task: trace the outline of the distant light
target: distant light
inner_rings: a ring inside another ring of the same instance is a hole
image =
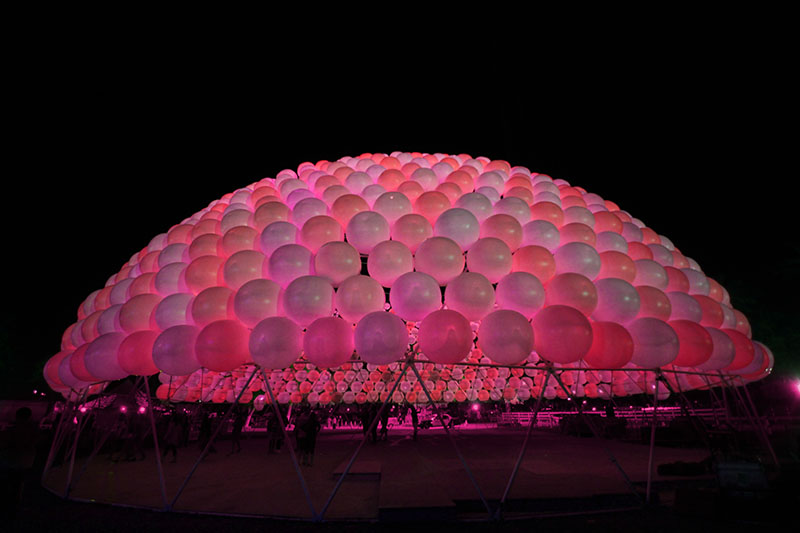
[[[800,394],[800,379],[796,379],[794,382],[795,388],[797,393]]]
[[[473,403],[472,406],[472,410],[474,411],[478,411],[480,407],[478,403]]]
[[[567,401],[572,401],[572,399],[573,398],[569,397],[568,396]]]
[[[120,412],[124,413],[127,412],[127,407],[125,406],[121,406],[120,408]]]
[[[37,394],[38,392],[35,388],[33,391],[33,394]]]
[[[139,407],[138,412],[141,414],[145,413],[146,409],[144,406],[140,406],[142,407]]]
[[[592,411],[596,411],[598,409],[596,407],[592,407]]]
[[[84,406],[81,406],[83,407],[79,407],[81,408],[79,409],[81,413],[83,413],[87,412],[88,409]]]
[[[585,400],[584,399],[582,403],[585,404],[588,402]]]

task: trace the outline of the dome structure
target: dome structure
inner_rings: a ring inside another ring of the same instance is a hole
[[[748,382],[769,375],[775,360],[767,347],[754,339],[747,318],[732,306],[729,293],[671,241],[610,200],[565,181],[504,161],[458,154],[392,152],[305,163],[227,194],[153,239],[78,306],[77,319],[63,334],[60,351],[45,364],[44,376],[51,388],[65,395],[133,375],[159,376],[158,398],[176,401],[250,402],[264,390],[267,378],[280,403],[359,403],[385,401],[404,361],[412,356],[420,372],[405,374],[391,401],[429,402],[419,381],[424,381],[434,402],[515,401],[561,393],[552,383],[547,391],[538,377],[544,368],[580,369],[570,381],[574,394],[603,398],[650,392],[643,372],[661,368],[674,386],[684,390],[712,387],[729,374]],[[252,380],[253,368],[266,370]]]

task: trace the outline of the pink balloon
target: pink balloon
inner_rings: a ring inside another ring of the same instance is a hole
[[[640,309],[637,318],[646,318],[644,317],[656,318],[666,322],[671,317],[672,309],[671,301],[664,292],[654,287],[646,286],[637,286],[636,289],[640,299]]]
[[[314,321],[308,326],[303,342],[304,352],[309,362],[321,368],[329,368],[339,366],[350,360],[354,350],[353,327],[342,319],[335,317],[323,317]]]
[[[185,243],[173,243],[164,248],[158,255],[158,267],[160,269],[172,263],[181,262],[185,263],[189,260],[188,249],[188,245]]]
[[[77,390],[83,389],[89,385],[89,382],[83,381],[73,374],[70,363],[75,352],[68,354],[60,361],[58,368],[58,379],[67,387]],[[99,379],[93,379],[93,381],[99,381]]]
[[[493,310],[495,302],[495,293],[491,283],[484,275],[474,272],[464,272],[449,282],[445,289],[444,302],[448,308],[457,311],[470,321],[475,322],[480,320]]]
[[[505,214],[513,217],[519,222],[521,226],[527,224],[531,219],[531,209],[527,202],[517,197],[507,196],[494,203],[493,208],[493,214]]]
[[[599,253],[601,267],[596,279],[613,278],[617,278],[622,279],[629,283],[634,283],[636,276],[636,264],[630,257],[621,252],[611,250]]]
[[[527,245],[519,248],[512,256],[512,270],[527,272],[537,277],[543,283],[548,283],[556,273],[556,265],[554,256],[544,247],[533,245]]]
[[[460,246],[462,250],[467,250],[478,240],[480,233],[480,225],[477,218],[468,210],[461,208],[451,208],[441,214],[437,219],[434,225],[434,235],[449,238],[456,242]]]
[[[273,316],[262,319],[253,329],[249,338],[249,351],[254,362],[263,368],[272,369],[282,369],[288,367],[296,361],[301,355],[303,346],[302,337],[303,333],[299,326],[288,318],[280,316]]]
[[[505,242],[497,238],[491,237],[485,237],[480,239],[474,244],[466,255],[467,268],[471,271],[480,273],[487,277],[491,283],[495,283],[511,271],[513,263],[513,258],[510,249]]]
[[[578,310],[587,316],[590,316],[597,306],[598,300],[598,296],[596,288],[589,278],[580,274],[574,273],[564,273],[556,276],[545,286],[545,302],[546,306],[557,305],[568,306]]]
[[[679,350],[679,337],[668,323],[654,318],[640,318],[628,324],[627,328],[634,340],[634,351],[631,362],[643,368],[652,368],[661,367],[671,363],[677,357]]]
[[[202,366],[210,370],[220,372],[229,372],[250,361],[250,355],[248,346],[250,331],[237,320],[218,320],[207,325],[199,332],[195,345],[197,360]]]
[[[640,308],[640,298],[636,288],[626,281],[615,278],[599,279],[594,282],[597,293],[597,306],[592,313],[592,318],[596,321],[625,323],[636,318]]]
[[[517,250],[522,242],[523,233],[522,226],[517,219],[510,215],[501,213],[495,214],[489,217],[481,223],[481,228],[480,237],[495,237],[501,239],[508,245],[512,252]]]
[[[635,261],[636,269],[636,275],[633,283],[638,286],[645,285],[655,287],[662,290],[666,289],[669,283],[669,279],[665,270],[660,264],[650,259],[640,259]]]
[[[434,190],[439,183],[439,179],[431,169],[425,168],[418,168],[411,173],[410,179],[419,183],[425,191]]]
[[[181,284],[181,279],[188,264],[179,262],[177,263],[172,263],[161,268],[156,275],[155,280],[155,289],[160,295],[165,296],[186,290],[185,283]]]
[[[322,245],[334,241],[342,241],[344,237],[344,233],[341,225],[332,217],[325,215],[319,215],[311,218],[304,224],[300,233],[300,242],[308,248],[312,253],[316,253]]]
[[[421,320],[430,313],[442,307],[442,294],[438,282],[431,276],[422,272],[409,272],[398,277],[393,284],[389,296],[391,306],[395,313],[405,320],[416,322]]]
[[[193,300],[191,310],[191,316],[193,321],[197,326],[202,327],[214,321],[221,320],[230,319],[234,317],[234,311],[233,307],[235,292],[227,287],[211,287],[199,293]]]
[[[711,357],[713,350],[713,341],[711,336],[704,327],[695,322],[684,320],[673,320],[668,323],[673,329],[677,335],[679,340],[679,351],[677,356],[672,362],[673,366],[686,367],[695,367],[704,363]]]
[[[314,258],[313,264],[317,276],[322,277],[329,280],[334,287],[338,286],[341,282],[350,277],[360,273],[361,269],[361,259],[358,251],[352,244],[345,242],[329,242],[321,247]]]
[[[423,216],[415,213],[401,216],[393,225],[391,231],[391,238],[406,245],[413,254],[416,251],[418,246],[427,239],[433,236],[433,228],[430,222]]]
[[[346,227],[352,217],[360,212],[368,211],[370,207],[366,200],[360,196],[348,193],[340,196],[334,201],[331,207],[331,215],[340,223],[342,227]]]
[[[98,335],[103,335],[108,333],[119,332],[123,331],[119,321],[119,318],[122,306],[121,304],[117,304],[111,306],[103,311],[100,316],[97,323],[97,329]],[[81,336],[81,341],[76,343],[74,341],[77,340],[73,338],[73,344],[79,346],[83,344],[82,335],[78,326],[73,331],[73,337],[76,329],[78,330],[78,335]]]
[[[274,221],[262,231],[260,238],[261,251],[267,256],[270,256],[276,249],[286,244],[297,244],[299,237],[299,232],[296,225],[285,221]]]
[[[384,193],[375,200],[372,209],[383,216],[389,224],[392,224],[404,215],[413,213],[413,208],[410,200],[403,194],[396,191]]]
[[[489,314],[482,320],[477,332],[478,336],[478,344],[482,351],[495,363],[511,365],[519,364],[527,359],[534,347],[534,333],[531,325],[526,317],[516,311],[508,309],[499,309]]]
[[[446,237],[431,237],[419,245],[416,252],[414,261],[416,270],[431,275],[441,285],[445,285],[464,270],[465,260],[462,250],[456,242]]]
[[[441,192],[437,191],[427,191],[419,196],[414,203],[414,212],[424,216],[432,225],[442,213],[451,207],[451,202],[447,196]]]
[[[176,376],[188,375],[202,367],[196,356],[195,343],[200,330],[196,326],[186,325],[176,325],[165,330],[157,337],[153,347],[153,361],[157,368],[166,374]]]
[[[545,220],[534,220],[526,223],[522,228],[523,236],[521,246],[534,245],[543,247],[553,253],[558,247],[560,243],[560,233],[558,228],[553,224]]]
[[[317,276],[303,276],[290,283],[283,294],[282,301],[286,316],[301,326],[305,327],[316,319],[322,317],[330,316],[333,311],[334,288],[328,279]]]
[[[206,288],[220,285],[223,280],[219,273],[224,262],[224,258],[216,255],[205,255],[193,260],[186,268],[184,272],[184,280],[187,287],[192,293],[196,294]]]
[[[362,360],[368,363],[379,365],[385,365],[403,359],[408,345],[408,331],[404,322],[398,315],[381,311],[376,311],[366,315],[359,320],[354,333],[354,343],[356,351]]]
[[[84,358],[85,366],[89,373],[97,377],[98,379],[110,381],[124,378],[130,375],[119,364],[118,354],[120,345],[125,338],[125,335],[121,333],[111,333],[102,335],[90,343],[86,351]]]
[[[702,319],[702,309],[699,303],[691,296],[682,292],[671,292],[667,293],[671,306],[672,311],[670,317],[673,320],[679,319],[690,320],[694,322],[700,323]]]
[[[534,334],[534,349],[540,357],[549,361],[563,364],[576,362],[586,355],[591,347],[593,336],[591,324],[584,314],[575,308],[563,305],[548,305],[537,313],[534,317],[532,323]]]
[[[89,342],[79,347],[66,358],[66,362],[69,366],[69,370],[72,374],[65,373],[65,379],[70,380],[77,380],[82,383],[92,383],[101,381],[101,379],[89,372],[85,364],[85,354],[89,346]],[[71,387],[76,388],[74,384]]]
[[[312,274],[314,270],[314,258],[311,251],[304,246],[297,244],[286,244],[275,250],[270,257],[267,263],[267,269],[270,278],[284,288],[288,286],[292,281],[302,276],[307,276]]]
[[[498,282],[496,292],[497,302],[500,308],[513,310],[518,312],[530,320],[544,304],[545,298],[545,289],[537,277],[527,272],[511,272]]]
[[[601,270],[602,265],[600,257],[596,250],[591,246],[582,242],[570,242],[565,244],[561,244],[555,252],[554,255],[556,262],[556,274],[569,273],[576,273],[584,276],[591,280],[595,279]]]
[[[746,367],[752,362],[755,355],[755,349],[752,341],[739,331],[732,329],[723,329],[722,331],[732,339],[735,349],[735,356],[733,360],[724,370],[731,371],[741,370]]]
[[[261,278],[262,274],[265,257],[262,253],[254,250],[243,250],[233,254],[227,259],[222,268],[223,279],[225,285],[235,290],[245,283],[253,279]]]
[[[118,357],[120,367],[130,375],[149,376],[158,373],[159,369],[154,365],[152,353],[154,343],[158,336],[157,332],[150,330],[145,330],[132,333],[122,341],[119,348]]]
[[[360,275],[354,275],[344,280],[337,289],[335,297],[335,306],[340,316],[350,323],[357,323],[364,315],[377,311],[383,311],[386,300],[384,290],[380,283],[368,276]]]
[[[392,240],[388,240],[377,244],[372,250],[367,259],[367,268],[370,276],[376,280],[385,287],[391,287],[395,280],[402,274],[413,271],[413,255],[406,245],[399,241]]]
[[[140,330],[149,329],[154,323],[151,319],[157,306],[161,300],[161,296],[154,294],[140,294],[132,298],[122,305],[119,317],[119,323],[123,330],[128,333]]]
[[[682,268],[681,270],[687,277],[690,285],[689,294],[698,294],[708,296],[710,289],[710,285],[707,277],[700,271],[689,268]]]
[[[431,362],[443,364],[454,364],[463,360],[471,352],[473,345],[473,333],[468,320],[462,315],[456,311],[447,309],[441,309],[428,314],[421,323],[419,327],[418,342],[420,350]]]
[[[353,216],[347,225],[346,232],[347,241],[361,254],[368,254],[377,243],[390,239],[390,229],[389,222],[380,213],[373,211],[363,211]]]
[[[702,314],[702,318],[700,322],[703,326],[709,326],[718,328],[722,326],[724,319],[724,314],[721,306],[718,302],[707,296],[696,294],[691,296],[697,301],[701,308]]]
[[[344,184],[352,194],[360,195],[366,186],[372,185],[375,181],[365,172],[359,171],[355,171],[346,177]]]
[[[255,279],[244,284],[236,293],[234,300],[234,312],[241,322],[249,327],[253,327],[265,318],[276,316],[280,309],[279,305],[280,285],[271,280],[263,279]]]
[[[176,293],[166,297],[159,303],[154,312],[154,319],[157,326],[161,331],[176,325],[192,324],[191,308],[194,296],[188,293]]]
[[[664,268],[668,278],[668,283],[666,291],[671,292],[681,292],[688,293],[690,288],[688,277],[679,269],[668,266]]]
[[[493,214],[493,206],[491,202],[487,197],[480,193],[470,192],[459,197],[455,203],[455,207],[464,209],[472,213],[480,223],[482,222],[487,218]]]
[[[736,353],[736,349],[732,339],[724,332],[717,328],[707,327],[705,328],[712,340],[713,347],[710,357],[703,363],[696,365],[696,368],[700,370],[720,370],[730,365],[734,360]]]
[[[614,322],[592,322],[593,339],[591,347],[583,359],[590,367],[612,369],[624,367],[631,359],[633,355],[634,345],[631,335],[622,325]]]
[[[291,219],[292,225],[296,228],[302,228],[308,220],[316,216],[323,216],[328,215],[328,207],[326,203],[320,199],[315,197],[309,197],[301,200],[296,203],[291,211]],[[276,222],[273,222],[262,231],[262,248],[265,243],[264,239],[273,240],[277,240],[284,236],[285,244],[297,242],[297,236],[295,232],[295,239],[290,242],[286,239],[287,235],[283,232],[289,233],[290,229],[284,226],[280,226],[271,230],[270,234],[266,238],[264,232]],[[278,230],[284,235],[274,235]]]

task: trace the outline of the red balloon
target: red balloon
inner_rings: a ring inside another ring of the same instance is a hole
[[[577,361],[586,355],[591,347],[593,336],[591,324],[584,314],[575,308],[563,305],[550,305],[541,310],[533,319],[534,343],[534,349],[541,358],[557,363],[571,363]]]
[[[632,359],[634,346],[633,340],[629,332],[621,325],[614,322],[592,322],[592,344],[588,352],[583,359],[591,368],[622,368]]]
[[[316,320],[309,325],[303,340],[304,351],[309,362],[323,368],[337,367],[347,362],[351,357],[354,350],[353,327],[339,317],[323,317]]]
[[[735,356],[733,361],[724,369],[730,371],[739,370],[749,365],[755,356],[755,350],[752,341],[739,331],[732,329],[727,329],[723,328],[722,331],[728,335],[734,343],[735,351]]]
[[[158,373],[159,369],[154,365],[152,353],[154,343],[158,336],[157,332],[150,330],[143,330],[132,333],[120,344],[118,357],[120,366],[131,375],[148,376]]]
[[[250,361],[249,346],[249,330],[237,320],[219,320],[209,324],[202,329],[197,337],[195,345],[197,360],[204,367],[210,370],[220,372],[229,372]]]
[[[678,356],[672,361],[672,365],[683,367],[695,367],[704,363],[711,357],[713,350],[713,343],[712,338],[704,326],[688,320],[674,320],[668,322],[678,336],[679,342],[679,349]]]
[[[420,322],[418,340],[420,351],[435,363],[448,364],[454,364],[463,360],[470,352],[473,346],[473,333],[468,320],[458,312],[447,309],[441,309],[430,313]]]

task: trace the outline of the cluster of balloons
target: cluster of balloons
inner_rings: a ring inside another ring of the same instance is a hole
[[[65,393],[132,375],[162,374],[161,397],[232,401],[243,372],[254,364],[290,379],[276,379],[276,392],[288,401],[374,401],[382,396],[385,374],[413,348],[428,365],[422,371],[437,375],[430,388],[444,400],[527,399],[542,374],[521,369],[461,369],[451,366],[461,362],[530,365],[543,361],[562,367],[596,369],[565,373],[575,390],[588,396],[619,395],[650,391],[644,368],[735,374],[747,381],[765,377],[775,361],[768,347],[752,339],[748,319],[731,305],[729,293],[667,239],[613,203],[568,182],[485,157],[397,152],[304,163],[226,195],[154,239],[78,307],[78,320],[63,333],[61,351],[48,361],[43,372],[52,389]],[[687,389],[714,385],[708,378],[686,374],[674,384]],[[396,392],[419,397],[420,387],[411,374]],[[246,392],[265,390],[259,376]]]

